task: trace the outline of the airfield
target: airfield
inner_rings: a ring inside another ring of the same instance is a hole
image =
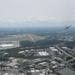
[[[45,37],[39,36],[32,34],[23,34],[21,35],[13,35],[9,36],[6,38],[0,38],[0,41],[20,41],[18,42],[23,41],[30,41],[34,42],[45,39]]]
[[[23,35],[19,34],[21,35],[12,35],[5,38],[0,38],[0,49],[7,49],[12,48],[16,48],[20,46],[20,42],[22,41],[26,41],[37,42],[37,41],[45,39],[45,37],[39,36],[32,34],[21,34]]]

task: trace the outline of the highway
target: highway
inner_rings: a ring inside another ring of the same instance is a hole
[[[70,54],[66,52],[62,49],[57,46],[59,45],[55,45],[55,49],[56,48],[66,55],[73,58],[74,59],[72,59],[68,61],[67,62],[67,63],[75,59],[75,57],[74,57]]]

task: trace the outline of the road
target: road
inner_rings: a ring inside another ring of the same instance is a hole
[[[66,55],[73,58],[74,59],[72,59],[68,61],[67,62],[67,63],[75,59],[75,57],[74,57],[70,54],[66,52],[62,49],[57,46],[59,45],[55,45],[55,49],[56,48]]]

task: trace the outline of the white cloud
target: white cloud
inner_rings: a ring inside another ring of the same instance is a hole
[[[33,17],[27,17],[27,18],[22,21],[24,22],[35,22],[35,18]]]
[[[2,21],[4,20],[0,21],[0,23],[46,23],[44,22],[49,23],[56,23],[69,22],[74,22],[75,20],[75,15],[72,16],[72,17],[66,20],[62,19],[62,20],[59,18],[53,16],[49,17],[51,16],[46,16],[34,17],[35,16],[28,17],[24,19],[20,20],[16,20],[10,19],[6,20]]]
[[[33,23],[46,22],[52,22],[56,23],[57,22],[61,22],[60,19],[59,19],[55,17],[43,16],[39,17],[29,17],[23,20],[23,22],[29,22]]]
[[[15,23],[17,21],[10,19],[6,20],[0,22],[7,23]]]
[[[58,18],[54,17],[52,17],[44,16],[39,19],[40,22],[55,22],[53,23],[57,22],[61,22]]]

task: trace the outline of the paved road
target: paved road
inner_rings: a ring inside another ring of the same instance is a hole
[[[66,52],[62,49],[57,46],[59,45],[55,45],[55,49],[56,48],[66,55],[73,58],[74,59],[69,60],[67,63],[75,59],[75,57],[74,57],[70,54]]]

